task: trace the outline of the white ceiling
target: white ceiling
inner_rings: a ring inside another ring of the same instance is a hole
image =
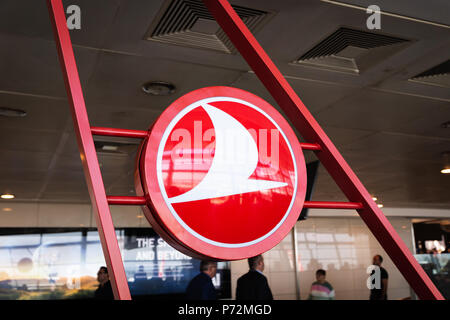
[[[380,33],[413,40],[408,46],[358,75],[323,70],[291,63],[341,26],[364,30],[368,16],[365,11],[316,0],[301,0],[264,1],[236,0],[232,4],[270,12],[274,15],[254,34],[319,122],[370,192],[377,196],[386,207],[437,207],[450,208],[450,176],[439,173],[442,166],[441,152],[450,150],[450,129],[441,128],[440,124],[450,120],[450,88],[416,83],[407,79],[450,59],[450,28],[425,23],[429,21],[450,25],[450,5],[448,1],[427,1],[426,11],[420,1],[377,1],[380,7],[396,14],[411,17],[415,20],[382,15]],[[81,30],[72,30],[71,34],[91,125],[146,130],[164,109],[179,96],[201,87],[219,85],[233,86],[254,92],[278,107],[240,55],[179,46],[144,40],[146,34],[166,0],[72,0],[64,2],[65,6],[76,3],[81,9]],[[89,198],[79,157],[63,81],[45,1],[2,0],[0,6],[0,106],[26,110],[28,116],[21,118],[0,117],[0,192],[14,192],[17,202],[50,202],[89,203]],[[127,157],[99,155],[107,192],[111,195],[133,195],[134,152]],[[322,167],[314,193],[314,200],[346,200]],[[143,83],[154,80],[172,82],[178,90],[171,96],[157,97],[144,94],[141,89]],[[344,1],[366,7],[370,1]],[[314,156],[307,151],[306,158],[313,161]]]

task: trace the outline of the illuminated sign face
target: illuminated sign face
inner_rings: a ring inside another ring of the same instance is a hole
[[[248,258],[269,250],[284,238],[296,222],[303,205],[306,188],[306,169],[301,147],[293,131],[281,115],[265,101],[255,95],[239,89],[226,87],[211,87],[197,90],[181,97],[166,109],[151,128],[149,137],[141,147],[136,181],[137,193],[146,196],[147,204],[143,211],[154,228],[166,241],[179,250],[189,255],[204,259],[231,260]]]

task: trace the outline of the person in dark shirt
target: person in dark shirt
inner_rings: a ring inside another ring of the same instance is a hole
[[[138,272],[136,272],[134,276],[135,282],[140,282],[144,281],[144,283],[147,279],[147,274],[144,269],[144,266],[142,265],[138,267]]]
[[[114,296],[111,284],[110,282],[107,268],[105,266],[101,266],[97,274],[97,280],[99,283],[99,285],[94,294],[94,298],[100,300],[114,300]]]
[[[381,266],[383,259],[381,255],[378,254],[373,257],[373,265],[378,266],[380,269],[380,280],[381,288],[377,288],[375,287],[370,290],[370,300],[387,300],[388,278],[388,274],[386,270],[382,267]],[[375,270],[374,269],[371,275],[375,274]]]
[[[273,300],[273,296],[266,277],[262,273],[264,269],[264,260],[262,256],[263,255],[259,255],[248,259],[249,268],[250,268],[249,272],[239,278],[237,282],[236,295],[236,300]]]
[[[189,300],[217,300],[217,296],[216,291],[212,282],[212,278],[214,278],[216,274],[217,270],[217,262],[211,261],[201,261],[200,266],[200,273],[195,277],[191,280],[187,287],[186,292],[186,298]]]

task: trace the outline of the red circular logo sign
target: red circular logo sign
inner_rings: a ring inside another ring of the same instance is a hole
[[[144,209],[145,215],[158,233],[170,244],[186,254],[203,259],[229,260],[242,259],[257,255],[272,248],[284,238],[294,225],[303,206],[306,189],[306,170],[302,150],[295,134],[286,121],[270,104],[255,95],[239,89],[227,87],[210,87],[197,90],[182,96],[168,107],[151,128],[149,137],[141,147],[136,183],[138,193],[146,196],[147,205]]]

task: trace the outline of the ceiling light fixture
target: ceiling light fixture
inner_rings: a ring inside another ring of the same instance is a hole
[[[10,212],[14,210],[11,208],[6,207],[2,209],[4,212]]]
[[[376,197],[372,197],[373,202],[374,201],[377,201],[379,199]]]
[[[108,151],[116,151],[118,150],[118,146],[108,145],[103,145],[102,148],[103,150]]]
[[[445,168],[440,171],[442,174],[450,174],[450,168]]]
[[[3,199],[13,199],[16,197],[12,194],[2,194],[1,197]]]
[[[385,206],[382,204],[378,204],[379,209],[380,208],[383,208]]]
[[[156,96],[164,96],[169,95],[174,93],[176,88],[173,84],[167,82],[159,81],[152,81],[146,83],[142,86],[142,90],[147,94],[153,95]]]
[[[25,111],[18,109],[9,108],[5,107],[0,107],[0,116],[11,117],[23,117],[27,115],[27,114]]]

